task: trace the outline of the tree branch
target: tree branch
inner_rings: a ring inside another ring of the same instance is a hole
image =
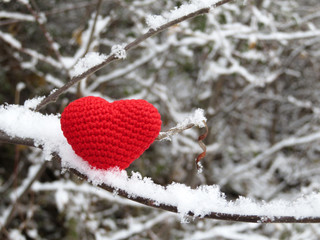
[[[106,60],[82,73],[82,74],[74,77],[69,81],[65,85],[54,92],[50,94],[37,106],[36,111],[38,111],[48,104],[57,100],[60,95],[73,85],[83,79],[84,79],[107,65],[112,62],[119,59],[115,54],[111,54]],[[177,19],[171,21],[163,25],[156,29],[151,29],[146,33],[141,36],[124,47],[125,50],[128,51],[134,48],[147,39],[167,29],[172,26],[184,21],[209,12],[210,11],[210,7],[206,8],[203,8],[184,16]],[[231,0],[221,0],[211,7],[218,7],[224,4],[233,1]]]
[[[0,130],[0,143],[7,143],[19,145],[23,145],[32,147],[36,147],[36,145],[33,139],[29,138],[11,137],[4,132]]]
[[[165,132],[160,132],[158,136],[155,140],[160,141],[166,139],[170,139],[170,137],[179,133],[183,132],[183,131],[191,128],[195,126],[195,124],[193,123],[191,123],[187,125],[182,127],[177,126],[170,129]]]
[[[212,212],[202,216],[205,218],[209,218],[213,219],[222,220],[242,222],[248,222],[259,223],[257,222],[266,223],[320,223],[320,217],[313,217],[309,216],[301,217],[297,218],[293,216],[271,216],[253,215],[237,214],[218,212]],[[142,204],[148,206],[172,212],[178,213],[177,207],[165,204],[160,204],[154,199],[145,198],[140,196],[134,196],[128,193],[124,190],[116,188],[105,183],[96,185],[99,187],[110,192],[117,192],[118,195],[128,199]],[[29,146],[35,146],[32,139],[24,139],[16,137],[14,138],[9,137],[6,133],[0,131],[0,142],[4,142],[14,144],[23,144]],[[69,169],[69,171],[76,175],[80,178],[87,180],[88,177],[74,169]],[[188,215],[192,217],[196,217],[193,212],[189,211]],[[56,159],[60,159],[59,156],[55,155]],[[41,148],[41,146],[37,146],[37,147]]]

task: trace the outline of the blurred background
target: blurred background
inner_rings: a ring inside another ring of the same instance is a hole
[[[42,109],[42,113],[60,114],[66,105],[79,97],[93,95],[102,97],[109,101],[137,98],[146,99],[158,108],[163,121],[162,132],[174,126],[197,108],[204,109],[208,120],[207,155],[202,161],[204,168],[203,174],[197,174],[194,159],[201,151],[196,139],[203,131],[193,128],[173,137],[171,141],[156,142],[126,171],[137,171],[163,185],[175,182],[183,183],[193,188],[202,185],[218,184],[230,201],[242,196],[268,201],[276,199],[293,200],[305,193],[317,192],[320,187],[320,138],[320,2],[316,0],[283,0],[279,1],[261,0],[231,2],[215,9],[210,13],[181,23],[143,42],[136,48],[128,53],[126,59],[112,63],[71,88],[55,102]],[[67,172],[62,173],[57,160],[45,162],[41,150],[24,146],[0,143],[0,217],[6,226],[1,235],[5,239],[211,239],[320,239],[320,224],[255,224],[219,221],[208,219],[185,219],[190,223],[182,222],[178,215],[143,206],[96,188]],[[167,0],[104,0],[80,1],[76,0],[18,1],[0,1],[0,104],[23,104],[25,100],[48,94],[66,83],[77,60],[89,52],[109,53],[113,45],[129,43],[149,30],[144,18],[149,14],[160,14],[180,6],[186,1]]]

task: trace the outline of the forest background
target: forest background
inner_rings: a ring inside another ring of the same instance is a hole
[[[93,95],[102,97],[109,101],[137,98],[145,99],[155,105],[161,114],[163,131],[173,127],[199,108],[204,109],[209,131],[206,140],[206,157],[202,160],[203,172],[198,175],[194,160],[202,151],[197,140],[204,131],[195,127],[172,137],[171,141],[158,141],[129,167],[128,172],[135,171],[152,178],[154,182],[165,186],[173,182],[182,183],[193,188],[202,185],[218,185],[229,201],[244,196],[258,201],[285,200],[293,201],[301,195],[319,191],[320,155],[320,70],[320,3],[316,0],[287,0],[275,1],[265,0],[251,1],[231,1],[206,13],[179,23],[143,41],[135,48],[127,52],[126,58],[110,63],[66,90],[57,100],[41,109],[41,113],[61,113],[66,105],[79,97]],[[22,145],[12,145],[1,139],[0,147],[1,219],[6,226],[1,233],[4,238],[16,239],[247,239],[320,239],[320,229],[318,224],[303,223],[276,223],[272,224],[231,222],[200,218],[181,219],[179,215],[162,210],[148,207],[101,190],[67,171],[62,174],[59,160],[44,161],[44,153],[39,149]],[[40,96],[47,96],[55,89],[60,88],[69,80],[76,62],[90,52],[109,54],[113,46],[129,43],[143,35],[155,24],[148,15],[161,14],[182,6],[186,1],[127,0],[69,1],[52,0],[48,1],[0,1],[0,104],[24,104],[25,100]],[[15,209],[10,216],[4,214],[5,209]]]

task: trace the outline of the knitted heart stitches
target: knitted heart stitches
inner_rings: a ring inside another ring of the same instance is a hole
[[[159,134],[161,127],[161,116],[155,107],[151,104],[144,100],[121,100],[110,103],[99,97],[90,97],[81,98],[69,104],[64,110],[61,116],[61,127],[64,135],[76,154],[86,160],[90,165],[99,169],[107,169],[113,167],[118,167],[121,169],[125,169],[146,150]]]

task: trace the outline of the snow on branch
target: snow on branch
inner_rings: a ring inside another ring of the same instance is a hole
[[[317,193],[313,193],[298,198],[292,202],[282,200],[269,202],[258,202],[249,198],[241,197],[234,201],[228,201],[217,185],[203,185],[193,189],[183,184],[177,183],[173,183],[167,186],[162,186],[153,182],[151,178],[141,176],[140,173],[132,172],[132,177],[128,176],[127,171],[98,171],[90,169],[86,177],[73,169],[70,170],[96,185],[102,188],[116,193],[119,195],[144,204],[150,206],[170,211],[179,213],[182,219],[188,216],[203,217],[226,220],[253,222],[320,222],[320,195]]]
[[[89,164],[76,155],[64,137],[60,128],[59,115],[45,115],[31,110],[25,106],[10,105],[0,106],[0,130],[12,138],[26,138],[33,139],[36,146],[41,146],[44,151],[46,159],[50,160],[51,154],[56,153],[60,156],[63,169],[70,171],[87,180],[93,184],[119,195],[140,203],[165,210],[179,213],[182,219],[187,216],[204,217],[219,219],[252,222],[320,222],[320,194],[314,193],[300,197],[293,201],[273,201],[269,203],[263,202],[258,202],[249,198],[241,197],[234,201],[228,201],[217,185],[203,185],[193,189],[183,184],[177,183],[173,183],[167,186],[162,186],[154,183],[152,179],[148,177],[142,177],[140,173],[132,172],[130,177],[126,171],[120,171],[116,169],[108,170],[98,170],[89,166]],[[200,125],[204,118],[202,111],[198,110],[195,115],[191,117],[179,126],[186,126],[191,123]]]
[[[111,54],[113,54],[119,59],[125,59],[126,57],[126,51],[124,47],[126,46],[124,45],[116,45],[112,46],[111,50]]]
[[[253,38],[257,40],[270,41],[276,40],[279,41],[287,41],[299,39],[309,38],[318,37],[320,34],[320,30],[311,30],[309,31],[298,31],[290,33],[282,32],[269,33],[267,34],[253,32],[255,33],[244,33],[236,34],[232,37],[239,39],[243,39],[247,40]]]
[[[0,11],[0,18],[4,18],[13,19],[21,21],[35,21],[35,19],[32,15],[24,14],[16,12],[10,12],[4,11]]]
[[[171,21],[182,17],[197,11],[204,8],[210,8],[218,2],[220,1],[218,0],[192,0],[188,3],[183,4],[179,7],[177,7],[169,12],[165,12],[160,15],[148,15],[146,18],[146,22],[149,27],[153,29],[156,29],[165,24]]]
[[[204,128],[207,120],[205,116],[204,115],[204,110],[199,108],[199,109],[196,110],[193,115],[191,115],[184,120],[180,123],[179,123],[174,127],[165,132],[160,132],[158,138],[157,136],[157,140],[170,140],[170,137],[192,127],[197,126],[200,128]]]
[[[140,206],[138,203],[125,199],[118,197],[115,195],[106,191],[97,191],[96,187],[86,182],[84,182],[80,185],[75,183],[71,181],[60,180],[56,180],[58,181],[47,183],[45,183],[37,181],[31,186],[31,189],[36,192],[45,191],[58,191],[73,192],[77,192],[77,193],[81,192],[88,195],[94,195],[99,197],[100,198],[115,202],[116,203],[129,206],[136,206],[134,207]],[[56,200],[59,201],[59,199]]]
[[[66,160],[70,155],[71,159],[76,158],[75,163],[80,158],[74,154],[73,151],[67,142],[62,133],[60,124],[59,115],[44,115],[38,112],[32,111],[44,97],[40,97],[32,99],[26,100],[23,106],[15,105],[4,105],[0,106],[0,131],[2,131],[12,138],[17,138],[23,145],[23,139],[29,139],[28,145],[33,145],[37,147],[41,146],[45,152],[45,157],[48,161],[53,153],[58,153],[61,157],[66,156]],[[206,119],[204,115],[204,110],[198,108],[195,112],[180,123],[178,123],[176,127],[172,128],[165,132],[160,132],[156,140],[161,140],[165,138],[169,138],[174,135],[194,126],[201,128],[205,127]],[[62,161],[62,162],[67,168],[70,163]],[[71,163],[72,167],[78,168]],[[34,143],[29,142],[31,138]]]
[[[206,156],[206,152],[207,150],[206,146],[203,142],[203,141],[206,137],[208,133],[208,128],[206,123],[207,121],[206,117],[204,115],[204,110],[199,108],[200,109],[197,109],[193,115],[191,115],[185,119],[180,123],[179,123],[174,127],[165,132],[160,132],[158,138],[157,136],[156,140],[171,140],[171,137],[174,135],[196,126],[200,128],[204,128],[205,126],[206,130],[205,133],[200,136],[199,135],[198,142],[199,146],[202,148],[203,152],[198,155],[195,161],[198,171],[198,173],[202,173],[203,167],[200,161],[202,159]]]
[[[71,76],[73,77],[82,75],[83,73],[96,66],[104,62],[107,58],[107,56],[106,55],[95,52],[88,52],[83,58],[79,59],[79,60],[71,72]]]
[[[311,101],[302,101],[298,99],[293,96],[289,95],[287,99],[289,100],[287,101],[299,107],[311,110],[313,113],[319,116],[320,116],[320,108],[313,105]]]

